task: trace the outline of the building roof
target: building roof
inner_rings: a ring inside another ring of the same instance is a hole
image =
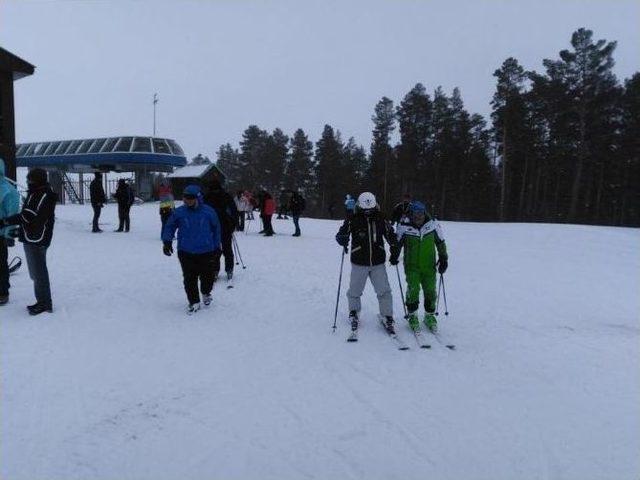
[[[216,166],[213,164],[204,164],[200,165],[188,165],[177,169],[172,173],[167,176],[167,178],[201,178],[211,169]]]
[[[63,167],[72,170],[98,169],[103,170],[105,166],[115,170],[127,170],[132,167],[159,168],[163,171],[172,167],[178,167],[186,165],[186,158],[182,149],[174,140],[162,138],[143,136],[125,136],[121,137],[109,137],[69,140],[63,140],[18,144],[16,151],[16,164],[20,167]]]
[[[12,53],[0,47],[0,72],[12,72],[14,81],[26,76],[34,74],[35,67],[29,63]]]

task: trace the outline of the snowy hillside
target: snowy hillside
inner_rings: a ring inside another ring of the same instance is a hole
[[[156,204],[132,208],[132,233],[114,233],[117,209],[111,204],[102,212],[104,234],[90,234],[91,206],[59,206],[53,244],[48,252],[55,313],[29,318],[24,307],[34,299],[26,265],[12,278],[11,303],[0,310],[1,409],[0,478],[7,480],[62,479],[405,479],[639,479],[640,470],[640,230],[558,225],[443,223],[451,259],[446,282],[450,316],[441,320],[441,331],[457,343],[454,352],[435,342],[430,350],[419,350],[406,328],[398,329],[412,349],[399,352],[375,322],[376,300],[370,285],[365,292],[359,343],[348,343],[344,287],[337,333],[331,331],[341,251],[333,239],[339,222],[302,219],[303,237],[293,239],[291,221],[273,220],[277,236],[264,238],[255,232],[237,237],[247,269],[238,269],[234,290],[216,285],[212,307],[188,318],[178,260],[162,256]],[[397,319],[403,315],[394,269],[388,268]],[[21,246],[9,252],[22,255]]]

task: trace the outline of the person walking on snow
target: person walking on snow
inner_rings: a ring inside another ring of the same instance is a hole
[[[406,298],[405,303],[407,308],[409,325],[415,332],[420,328],[417,312],[419,304],[420,289],[423,289],[425,311],[424,322],[427,328],[433,332],[437,332],[437,321],[434,314],[436,306],[436,270],[442,274],[448,269],[448,254],[442,228],[436,219],[430,217],[424,204],[417,201],[410,203],[408,221],[401,224],[397,230],[398,245],[392,252],[390,263],[397,266],[400,253],[404,246],[404,267],[407,285]],[[438,259],[436,262],[436,250]]]
[[[0,306],[9,302],[9,290],[10,286],[9,277],[8,248],[15,244],[14,236],[16,236],[15,227],[0,227]],[[0,221],[15,215],[20,211],[20,197],[15,187],[5,176],[5,167],[4,160],[0,157]]]
[[[221,227],[221,251],[218,252],[214,265],[214,281],[217,280],[220,269],[220,258],[223,254],[225,258],[225,271],[227,276],[227,280],[231,280],[233,276],[234,263],[233,240],[233,234],[237,226],[238,214],[235,203],[232,196],[224,190],[219,182],[214,180],[209,186],[209,190],[204,199],[205,203],[211,207],[216,211]]]
[[[393,314],[392,296],[385,265],[386,254],[384,246],[384,239],[388,242],[392,249],[396,248],[396,238],[392,227],[383,217],[378,208],[375,197],[371,192],[364,192],[358,197],[356,211],[353,217],[345,219],[336,236],[336,241],[346,250],[351,239],[351,252],[350,259],[352,264],[349,288],[347,292],[347,297],[350,311],[349,315],[352,331],[358,331],[358,315],[361,308],[361,297],[363,293],[367,278],[371,280],[378,299],[380,315],[384,318],[387,331],[391,334],[395,334]]]
[[[299,192],[293,191],[290,202],[289,206],[289,210],[291,214],[293,221],[295,229],[293,236],[297,237],[301,236],[301,232],[300,228],[299,223],[300,216],[306,207],[306,202],[303,196]]]
[[[99,227],[99,220],[102,208],[106,202],[106,197],[102,183],[102,174],[96,171],[94,179],[90,182],[90,201],[94,213],[92,223],[92,233],[99,233],[103,231]]]
[[[160,214],[162,229],[169,218],[175,210],[175,206],[173,193],[171,185],[168,179],[164,178],[160,182],[158,189],[159,209],[159,214]]]
[[[220,248],[221,228],[216,211],[203,202],[200,189],[197,185],[190,185],[185,188],[183,195],[184,205],[177,208],[169,218],[163,229],[162,237],[163,243],[163,253],[170,257],[174,252],[172,244],[174,235],[177,231],[177,244],[178,256],[183,274],[184,286],[188,301],[187,313],[191,315],[201,309],[200,294],[202,292],[202,301],[205,306],[209,306],[212,300],[211,293],[214,282],[214,262]]]
[[[119,179],[117,186],[116,191],[112,196],[116,198],[118,205],[119,228],[115,232],[129,232],[130,228],[130,209],[134,202],[135,198],[132,188],[124,179]]]

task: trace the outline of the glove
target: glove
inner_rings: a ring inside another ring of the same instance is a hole
[[[172,243],[170,242],[165,242],[163,245],[163,251],[164,255],[169,256],[170,256],[173,254],[173,250]]]
[[[4,219],[0,219],[0,229],[1,229],[7,226],[7,225]]]
[[[439,259],[438,266],[438,272],[441,274],[445,273],[448,267],[448,260],[446,257],[442,257]]]
[[[347,247],[349,243],[349,236],[347,235],[341,234],[337,234],[336,236],[336,240],[339,245],[345,248],[347,248]]]
[[[399,252],[398,248],[392,246],[390,250],[390,264],[394,266],[399,264]]]
[[[390,258],[390,263],[393,267],[394,266],[398,265],[399,261],[399,258],[396,256],[392,255]]]

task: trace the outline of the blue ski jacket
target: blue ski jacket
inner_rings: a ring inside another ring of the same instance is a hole
[[[20,198],[15,186],[11,184],[5,176],[5,167],[4,160],[0,157],[0,219],[4,219],[18,214],[20,210]],[[0,237],[11,238],[10,232],[18,227],[14,226],[7,226],[9,227],[0,228]]]
[[[177,229],[177,250],[189,253],[198,254],[215,251],[220,248],[221,240],[221,227],[216,211],[203,202],[199,187],[192,184],[185,188],[184,193],[189,193],[197,196],[197,202],[195,207],[182,206],[175,209],[163,228],[162,237],[162,242],[172,242]]]

